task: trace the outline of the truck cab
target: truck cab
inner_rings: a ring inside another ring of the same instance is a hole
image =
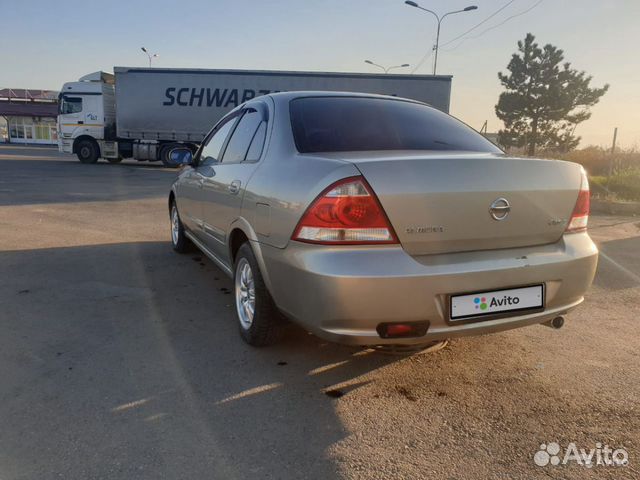
[[[101,157],[111,161],[120,161],[116,139],[116,132],[114,75],[104,72],[96,72],[82,77],[79,81],[64,84],[59,96],[59,114],[57,118],[59,135],[58,140],[59,152],[76,154],[82,163],[94,163]]]

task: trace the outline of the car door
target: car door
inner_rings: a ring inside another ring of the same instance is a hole
[[[221,161],[213,166],[204,179],[203,186],[203,211],[204,229],[207,245],[216,256],[227,265],[231,265],[227,243],[227,239],[231,225],[238,217],[245,188],[251,176],[257,167],[257,163],[261,155],[265,139],[267,124],[267,108],[265,103],[260,102],[241,111],[241,115],[223,149]]]
[[[70,93],[66,93],[61,96],[60,115],[60,130],[69,137],[74,138],[77,136],[76,131],[84,128],[83,96]]]
[[[187,228],[199,239],[206,242],[206,236],[204,232],[203,205],[203,192],[204,180],[213,174],[212,167],[220,160],[223,147],[238,118],[238,115],[231,115],[225,118],[210,132],[196,155],[195,166],[186,170],[181,176],[178,189],[180,214]]]
[[[202,186],[202,180],[200,176],[196,174],[196,169],[193,167],[186,167],[180,174],[176,183],[177,203],[180,218],[185,227],[196,236],[201,237],[199,233],[202,229],[202,218],[200,205],[198,204],[200,193]]]

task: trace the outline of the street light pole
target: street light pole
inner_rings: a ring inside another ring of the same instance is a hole
[[[405,68],[410,66],[409,64],[405,64],[387,67],[380,65],[369,60],[365,60],[364,62],[382,69],[386,75],[390,70],[400,68]]]
[[[152,54],[144,47],[141,47],[141,50],[148,56],[149,62],[149,67],[153,66],[152,65],[152,59],[155,58],[159,57],[160,56],[156,53]]]
[[[422,7],[415,2],[410,0],[406,0],[405,3],[406,4],[432,14],[436,18],[437,22],[437,30],[436,43],[433,48],[435,52],[434,64],[433,71],[433,75],[435,75],[437,70],[437,65],[439,46],[439,39],[442,20],[446,17],[453,14],[475,10],[479,7],[472,5],[460,10],[448,12],[441,16],[431,10]]]

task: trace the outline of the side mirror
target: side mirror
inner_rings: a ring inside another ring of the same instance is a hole
[[[187,148],[183,147],[179,147],[170,151],[169,156],[170,162],[175,166],[192,164],[193,159],[193,154],[191,150]]]

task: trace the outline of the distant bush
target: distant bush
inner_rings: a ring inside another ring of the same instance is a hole
[[[586,171],[591,175],[608,175],[610,166],[612,164],[614,174],[636,169],[640,170],[640,151],[635,149],[623,150],[618,150],[612,155],[609,151],[599,147],[588,147],[583,149],[575,150],[565,153],[559,153],[550,151],[542,152],[535,156],[560,159],[576,162],[584,166]]]
[[[617,198],[623,200],[640,201],[640,168],[636,169],[629,169],[613,174],[609,180],[606,175],[598,176],[590,176],[591,189],[594,194],[605,197],[613,195]]]
[[[599,147],[590,146],[585,148],[564,153],[549,150],[536,152],[535,157],[565,160],[582,164],[589,176],[592,195],[603,198],[633,201],[640,201],[640,151],[636,149],[618,150],[612,155],[609,150]],[[508,153],[518,156],[525,156],[523,150],[509,149]],[[610,180],[608,179],[610,168],[612,174]]]

